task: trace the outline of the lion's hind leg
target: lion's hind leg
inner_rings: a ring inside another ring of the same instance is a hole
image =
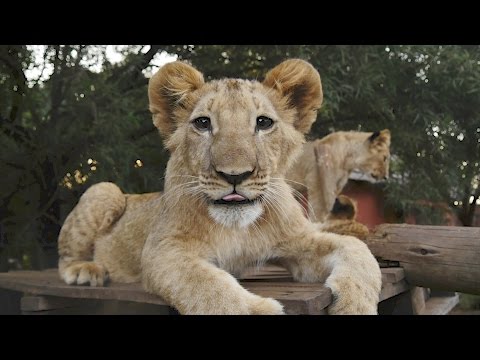
[[[101,264],[93,262],[93,257],[95,249],[95,243],[121,216],[125,210],[126,203],[125,196],[115,184],[104,182],[91,186],[82,196],[79,202],[67,217],[60,232],[58,244],[59,248],[59,273],[62,279],[68,284],[72,284],[96,286],[102,286],[108,277],[107,269]]]

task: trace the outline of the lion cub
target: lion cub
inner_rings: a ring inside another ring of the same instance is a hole
[[[325,137],[305,144],[301,155],[286,174],[287,182],[296,190],[302,192],[308,191],[308,200],[310,204],[309,213],[310,218],[315,221],[324,221],[331,211],[336,199],[346,184],[351,173],[356,169],[365,174],[371,175],[376,180],[388,179],[390,154],[390,132],[387,128],[378,132],[363,132],[351,131],[347,132],[341,131],[332,133]]]
[[[126,195],[113,183],[100,183],[89,188],[66,219],[59,236],[59,273],[66,283],[102,286],[108,273],[113,281],[132,282],[141,280],[146,291],[161,296],[182,314],[282,314],[284,309],[278,301],[253,294],[241,286],[234,276],[252,264],[274,258],[289,270],[298,282],[323,282],[331,289],[335,300],[328,308],[329,314],[376,314],[381,286],[381,275],[378,263],[364,243],[354,237],[321,232],[307,219],[284,179],[286,171],[301,150],[305,135],[310,129],[323,98],[320,76],[313,66],[303,60],[293,59],[284,62],[268,72],[263,82],[235,79],[224,79],[206,82],[199,71],[182,61],[166,64],[150,79],[148,93],[154,125],[158,128],[171,155],[167,165],[164,194]]]
[[[356,201],[344,195],[339,195],[336,199],[333,207],[323,223],[317,223],[317,228],[323,231],[332,232],[337,234],[354,236],[362,240],[365,240],[369,234],[369,228],[363,224],[356,221],[357,207]]]

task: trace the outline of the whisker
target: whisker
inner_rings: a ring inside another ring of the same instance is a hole
[[[293,191],[294,196],[295,196],[301,200],[302,200],[304,204],[308,207],[307,216],[310,221],[315,222],[317,221],[315,213],[313,207],[306,197],[300,192],[294,189],[292,189]]]
[[[311,204],[305,197],[302,193],[292,187],[289,186],[289,191],[293,194],[291,195],[295,196],[304,202],[308,208],[307,215],[307,217],[310,221],[315,222],[317,221],[315,213],[313,208]],[[278,192],[276,195],[284,200],[289,200],[284,197],[286,196],[281,193],[285,189],[280,184],[275,182],[270,182],[271,188],[272,188],[277,190]],[[280,179],[281,181],[281,178],[272,178],[275,179]]]
[[[194,189],[198,188],[198,181],[194,180],[196,181],[191,181],[178,184],[172,187],[167,189],[162,196],[162,200],[165,205],[163,211],[166,212],[170,212],[172,208],[173,208],[177,205],[181,198],[181,197]],[[175,202],[171,201],[173,197],[177,198]]]
[[[276,180],[284,180],[284,181],[293,183],[298,184],[306,188],[308,187],[305,184],[295,181],[285,178],[281,178],[271,177],[271,179]]]
[[[265,192],[263,197],[262,197],[265,203],[267,209],[274,212],[279,219],[281,219],[282,218],[280,214],[277,210],[275,205],[272,202],[272,201],[268,195],[269,195],[269,190],[268,188]]]
[[[280,199],[285,201],[286,199],[279,193],[281,192],[275,193],[273,190],[275,189],[272,187],[268,189],[267,189],[266,193],[272,196],[270,198],[272,205],[280,211],[282,212],[283,216],[288,223],[290,225],[291,225],[290,220],[280,201]]]

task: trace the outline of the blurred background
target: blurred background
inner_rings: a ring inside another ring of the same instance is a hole
[[[459,226],[480,226],[480,199],[480,46],[369,45],[365,46],[301,45],[53,45],[0,46],[0,271],[23,269],[42,269],[57,266],[57,237],[63,221],[88,186],[101,181],[114,181],[126,192],[140,193],[162,190],[164,171],[168,156],[152,123],[148,108],[147,90],[148,78],[165,63],[179,59],[188,61],[204,73],[206,78],[239,77],[261,80],[268,70],[286,58],[297,57],[311,62],[320,72],[324,89],[324,103],[309,137],[314,139],[339,130],[377,131],[388,127],[392,133],[391,177],[387,183],[374,184],[352,179],[345,191],[361,201],[359,219],[371,227],[382,222],[406,222],[420,224],[443,224]]]

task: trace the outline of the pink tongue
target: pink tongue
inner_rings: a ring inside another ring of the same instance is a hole
[[[238,194],[230,194],[223,197],[222,200],[227,201],[240,201],[247,200],[244,197]]]

